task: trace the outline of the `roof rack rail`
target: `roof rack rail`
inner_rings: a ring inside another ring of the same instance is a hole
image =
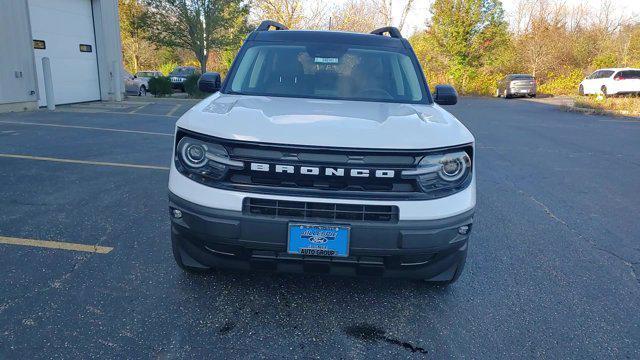
[[[263,20],[256,30],[257,31],[269,31],[272,27],[276,30],[288,30],[288,28],[284,25],[280,23],[270,20]]]
[[[393,38],[402,38],[402,36],[400,32],[396,27],[389,26],[387,27],[383,27],[372,31],[371,34],[378,35],[383,35],[387,33]]]

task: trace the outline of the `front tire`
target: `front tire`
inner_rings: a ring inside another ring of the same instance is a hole
[[[509,95],[508,91],[505,89],[503,93],[504,100],[505,99],[510,99],[511,97],[511,95]]]
[[[139,96],[146,96],[147,94],[147,90],[145,86],[143,85],[141,85],[139,89],[138,97]]]

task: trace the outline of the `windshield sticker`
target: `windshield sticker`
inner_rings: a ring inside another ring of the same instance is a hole
[[[331,58],[315,57],[314,62],[318,64],[338,64],[339,60],[338,58]]]

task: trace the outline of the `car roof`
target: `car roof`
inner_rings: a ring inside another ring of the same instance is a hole
[[[615,71],[632,70],[640,70],[640,69],[636,68],[633,68],[628,67],[624,68],[605,68],[594,70],[597,71]]]
[[[369,34],[339,31],[324,31],[302,30],[279,30],[277,31],[255,31],[250,34],[247,41],[282,42],[322,42],[340,44],[377,46],[401,49],[405,48],[403,41],[404,39],[374,34]]]

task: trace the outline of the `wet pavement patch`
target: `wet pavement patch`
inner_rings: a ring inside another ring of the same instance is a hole
[[[382,341],[394,345],[402,347],[414,353],[428,354],[427,350],[421,347],[416,346],[408,342],[393,338],[386,335],[386,331],[373,325],[367,324],[359,324],[346,327],[343,331],[349,336],[361,340],[371,342],[375,342]]]

